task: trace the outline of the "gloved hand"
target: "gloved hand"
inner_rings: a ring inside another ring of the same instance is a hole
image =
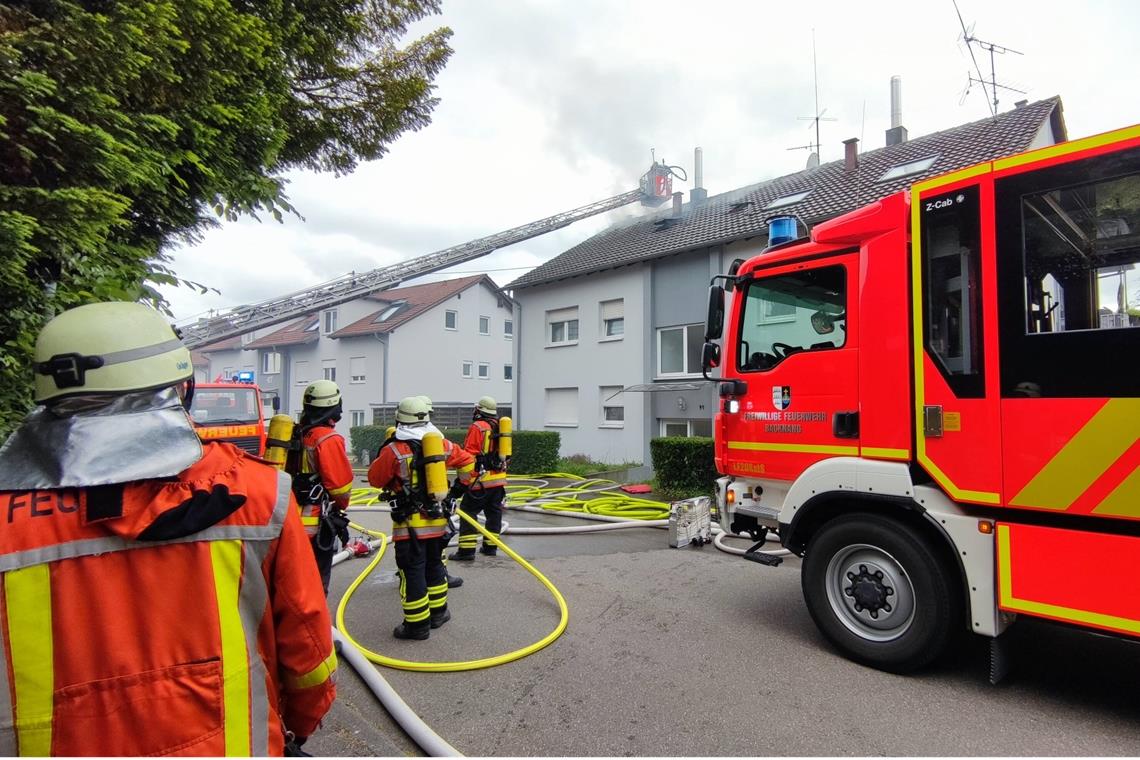
[[[334,507],[329,511],[328,518],[335,535],[340,539],[342,546],[347,545],[350,540],[350,537],[348,529],[350,521],[345,510]]]
[[[284,749],[284,755],[288,757],[313,757],[310,753],[305,752],[301,748],[307,740],[308,737],[298,737],[291,734],[291,732],[287,732],[286,737],[286,741]]]
[[[446,497],[448,501],[453,501],[458,498],[462,497],[463,494],[467,492],[468,488],[457,479],[452,485]]]
[[[454,513],[455,507],[454,500],[449,493],[449,495],[440,501],[440,506],[444,516],[449,517]]]

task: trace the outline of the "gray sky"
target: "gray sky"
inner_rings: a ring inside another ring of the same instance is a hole
[[[705,186],[712,195],[803,168],[808,151],[786,149],[807,144],[815,135],[810,123],[796,118],[813,114],[812,29],[817,46],[819,106],[837,121],[821,123],[822,161],[841,158],[843,138],[861,137],[860,149],[881,148],[889,121],[889,78],[896,73],[903,78],[903,123],[913,137],[987,116],[987,98],[976,84],[962,100],[972,65],[951,0],[901,3],[785,2],[558,0],[443,0],[444,13],[415,31],[446,24],[453,28],[454,56],[437,82],[440,102],[429,128],[400,138],[386,157],[343,177],[298,172],[290,176],[290,199],[306,219],[232,222],[208,233],[200,244],[173,251],[175,272],[221,290],[204,296],[185,288],[163,288],[179,320],[308,287],[351,271],[365,271],[593,202],[632,188],[650,163],[650,152],[691,172],[694,146],[704,147]],[[1016,100],[1061,96],[1070,137],[1080,137],[1140,122],[1140,100],[1134,93],[1140,2],[989,2],[959,0],[959,9],[976,36],[1025,53],[997,57],[998,81],[1027,91],[1025,95],[999,90],[999,110],[1008,110]],[[645,211],[632,205],[453,268],[460,272],[486,271],[502,285],[616,221]],[[692,185],[675,181],[674,190],[688,191]],[[988,78],[988,55],[978,58]]]

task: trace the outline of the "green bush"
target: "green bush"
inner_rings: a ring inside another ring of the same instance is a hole
[[[712,493],[717,475],[714,459],[714,443],[712,438],[696,437],[660,437],[651,439],[650,450],[656,479],[662,490],[670,492],[689,492]]]
[[[358,461],[363,461],[363,456],[366,452],[370,462],[375,456],[386,437],[387,426],[379,425],[364,425],[350,428],[350,435],[351,455]]]
[[[465,441],[467,433],[467,428],[446,428],[441,430],[442,433],[446,439],[462,447]]]
[[[519,430],[512,433],[512,457],[509,470],[511,474],[539,474],[557,471],[559,461],[560,435],[554,431],[525,431]]]

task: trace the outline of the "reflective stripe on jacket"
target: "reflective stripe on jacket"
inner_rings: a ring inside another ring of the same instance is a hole
[[[289,478],[226,443],[207,444],[203,458],[174,479],[75,490],[0,493],[0,509],[10,520],[0,535],[0,646],[7,662],[0,665],[0,755],[281,755],[286,729],[304,737],[314,731],[335,697],[331,624],[320,580],[292,498]]]
[[[394,494],[401,492],[406,482],[414,490],[419,488],[419,475],[414,465],[414,452],[411,446],[403,441],[394,441],[382,447],[377,457],[370,466],[368,473],[369,484]],[[405,540],[410,537],[409,528],[414,530],[417,537],[424,538],[440,537],[446,533],[447,517],[429,518],[422,512],[416,512],[404,521],[393,521],[392,541]],[[445,438],[443,442],[447,466],[456,469],[458,481],[465,485],[470,483],[474,467],[474,457]]]
[[[499,453],[497,442],[494,438],[494,429],[489,421],[477,419],[470,426],[465,440],[464,449],[475,456]],[[479,475],[475,488],[481,487],[485,488],[504,487],[507,482],[506,472],[500,469],[495,470],[487,470]]]

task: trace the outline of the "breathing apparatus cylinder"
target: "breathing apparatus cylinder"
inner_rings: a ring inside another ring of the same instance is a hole
[[[391,439],[395,436],[396,432],[396,426],[390,426],[386,428],[385,436],[385,440]]]
[[[423,435],[421,443],[427,494],[437,503],[441,501],[447,496],[449,489],[446,470],[446,460],[442,435],[437,432],[429,432]]]
[[[498,444],[498,451],[500,458],[504,460],[512,456],[512,433],[513,425],[510,417],[501,417],[499,420],[498,433],[499,437]]]
[[[272,463],[279,469],[284,469],[294,430],[294,420],[287,414],[276,414],[270,420],[264,458]]]

